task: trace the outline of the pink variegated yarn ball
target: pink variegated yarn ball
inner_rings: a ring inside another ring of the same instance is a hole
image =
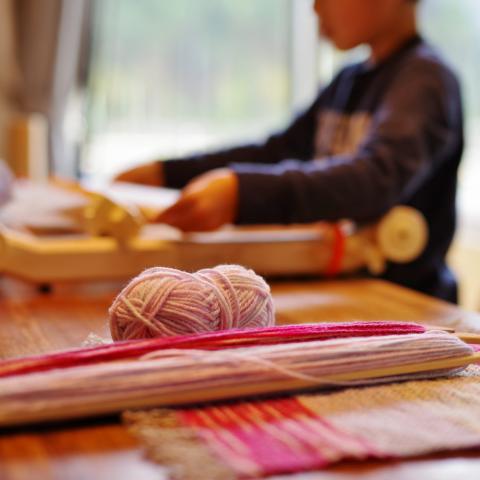
[[[221,265],[216,267],[191,273],[171,268],[157,267],[148,269],[132,280],[118,295],[109,310],[110,329],[113,340],[123,340],[182,335],[186,335],[237,328],[242,329],[271,326],[275,323],[273,302],[268,284],[254,272],[238,265]]]

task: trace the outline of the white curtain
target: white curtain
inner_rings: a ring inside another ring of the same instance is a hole
[[[65,124],[66,113],[69,102],[82,80],[80,76],[81,69],[82,49],[87,38],[90,0],[15,0],[15,9],[17,24],[18,52],[21,73],[24,81],[20,97],[21,109],[26,112],[39,112],[45,115],[49,122],[50,129],[49,148],[51,169],[57,173],[71,176],[75,175],[76,153],[77,147],[75,139],[67,138]]]
[[[14,19],[14,0],[0,0],[0,101],[0,158],[5,158],[7,153],[6,142],[6,131],[13,115],[17,113],[19,108],[18,104],[19,82],[20,78],[16,55]]]
[[[65,115],[69,99],[81,81],[79,76],[83,42],[88,24],[89,0],[0,0],[0,132],[3,133],[0,143],[0,156],[5,154],[5,129],[13,114],[38,112],[46,117],[50,126],[49,143],[50,169],[66,174],[73,174],[75,161],[74,146],[66,141],[64,133]]]

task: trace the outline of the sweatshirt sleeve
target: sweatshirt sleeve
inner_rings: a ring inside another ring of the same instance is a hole
[[[375,112],[366,138],[354,154],[337,156],[304,162],[295,159],[282,161],[276,165],[257,165],[237,164],[232,166],[239,178],[239,210],[237,223],[296,223],[347,218],[362,222],[376,219],[396,204],[406,202],[422,182],[430,175],[434,175],[437,167],[458,145],[462,119],[460,95],[455,76],[443,66],[426,60],[418,60],[403,68],[393,81],[379,108]]]
[[[277,163],[286,158],[295,158],[300,161],[306,161],[311,159],[313,155],[313,146],[317,112],[322,100],[327,94],[325,89],[310,107],[302,113],[283,131],[271,136],[263,143],[247,145],[211,153],[202,154],[185,158],[168,160],[164,162],[164,172],[166,187],[181,188],[193,178],[212,169],[225,167],[234,164],[242,164],[246,163],[270,165]]]

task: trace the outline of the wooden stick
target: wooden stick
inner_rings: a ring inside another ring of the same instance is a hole
[[[480,334],[471,333],[467,332],[456,332],[454,331],[453,333],[456,337],[469,344],[480,344]]]
[[[480,334],[468,332],[457,332],[454,328],[450,327],[441,326],[427,325],[423,324],[422,326],[428,331],[437,330],[446,332],[450,333],[466,343],[471,344],[480,344]]]
[[[456,330],[452,327],[441,326],[428,324],[421,324],[427,331],[436,330],[442,331],[450,333],[454,333],[455,331]]]
[[[480,334],[468,332],[457,332],[454,328],[441,326],[425,325],[421,325],[428,331],[437,330],[442,331],[453,334],[455,336],[466,343],[471,344],[480,344]]]

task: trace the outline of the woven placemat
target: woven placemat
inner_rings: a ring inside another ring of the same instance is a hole
[[[451,378],[415,381],[361,388],[351,388],[341,391],[244,402],[232,402],[199,408],[154,410],[124,413],[124,420],[145,447],[149,458],[171,468],[175,478],[186,480],[204,478],[219,480],[256,477],[321,469],[343,460],[375,458],[398,458],[448,450],[480,447],[480,366],[470,366],[467,370]]]

